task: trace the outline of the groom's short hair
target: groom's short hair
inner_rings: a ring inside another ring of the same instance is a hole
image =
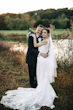
[[[41,24],[40,24],[36,27],[40,27],[43,28],[45,27]]]

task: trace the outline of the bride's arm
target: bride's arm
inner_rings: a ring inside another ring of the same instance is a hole
[[[34,42],[34,47],[39,47],[43,45],[46,45],[48,41],[46,40],[40,41],[42,42],[37,43],[35,34],[32,34],[33,39],[34,37],[33,44]]]

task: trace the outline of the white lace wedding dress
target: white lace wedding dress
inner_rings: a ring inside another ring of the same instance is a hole
[[[0,103],[5,105],[6,106],[14,109],[23,110],[39,110],[42,106],[46,106],[51,108],[52,110],[55,106],[53,104],[55,98],[57,98],[57,96],[54,90],[49,81],[47,75],[47,71],[45,70],[47,70],[46,66],[47,58],[44,58],[40,56],[37,59],[37,80],[38,84],[37,88],[26,88],[20,87],[16,90],[9,90],[4,94],[8,94],[4,96],[3,96],[0,102]],[[42,46],[38,48],[39,50],[39,51],[47,53],[46,52],[48,51],[49,47],[49,39],[47,44]],[[48,74],[50,74],[49,72]]]

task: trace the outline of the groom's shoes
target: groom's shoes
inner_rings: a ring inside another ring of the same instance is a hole
[[[36,86],[31,86],[32,88],[36,88]]]
[[[33,83],[35,84],[31,84],[32,89],[33,88],[36,88],[37,87],[37,83]]]

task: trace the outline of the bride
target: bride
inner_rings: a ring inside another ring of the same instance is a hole
[[[43,34],[42,32],[43,39],[44,40],[39,43],[37,43],[36,40],[35,34],[32,34],[32,36],[34,39],[34,47],[38,47],[39,51],[42,52],[46,53],[49,49],[49,54],[47,58],[43,58],[43,57],[39,55],[37,58],[37,72],[36,70],[37,76],[37,81],[38,85],[37,88],[26,88],[20,87],[16,89],[18,90],[9,90],[5,92],[6,95],[2,97],[1,101],[0,102],[2,104],[13,109],[24,110],[39,110],[42,106],[46,106],[51,108],[51,109],[55,108],[55,105],[53,105],[54,99],[58,97],[55,92],[53,88],[50,83],[55,82],[54,77],[57,77],[57,70],[56,72],[57,65],[55,57],[53,51],[53,45],[51,36],[48,29],[44,28],[46,29],[43,29]]]

